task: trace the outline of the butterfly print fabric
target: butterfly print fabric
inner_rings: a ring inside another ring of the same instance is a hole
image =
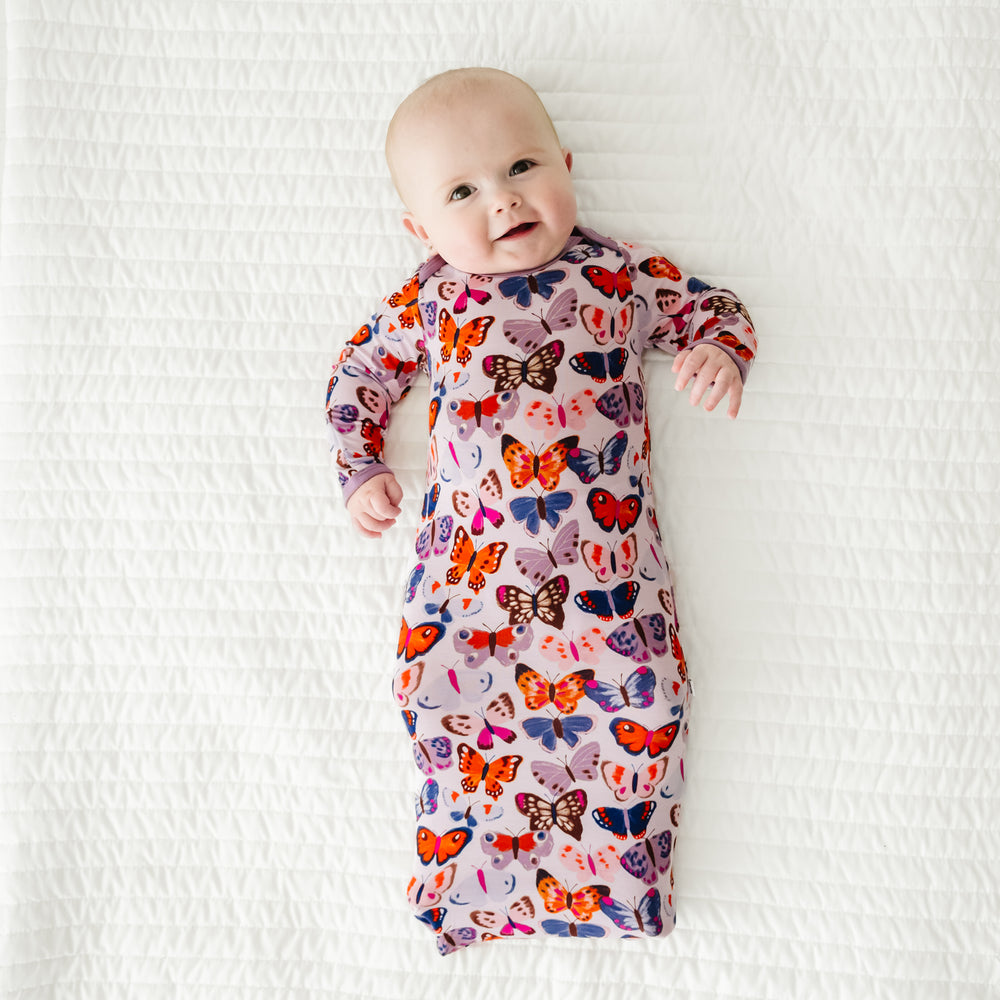
[[[672,860],[677,841],[690,690],[651,489],[642,354],[650,346],[674,354],[703,340],[727,352],[746,378],[757,346],[747,310],[732,293],[685,275],[660,254],[577,227],[560,257],[534,272],[488,276],[460,273],[435,256],[390,295],[342,350],[329,383],[325,413],[344,498],[370,477],[388,471],[381,456],[390,410],[423,370],[430,377],[427,476],[412,566],[404,588],[393,692],[415,760],[414,868],[406,895],[416,917],[433,932],[442,955],[478,942],[545,934],[583,938],[659,935],[673,928]]]

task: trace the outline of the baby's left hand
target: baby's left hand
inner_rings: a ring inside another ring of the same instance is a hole
[[[690,398],[691,405],[698,406],[706,391],[710,389],[704,403],[706,411],[712,411],[728,392],[730,398],[727,414],[730,419],[735,419],[740,409],[743,385],[738,367],[722,349],[709,343],[703,343],[679,353],[673,362],[672,371],[678,374],[674,388],[679,391],[686,387],[690,380],[694,380]]]

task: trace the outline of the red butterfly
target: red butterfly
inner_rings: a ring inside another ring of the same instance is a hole
[[[622,718],[614,720],[610,725],[610,729],[617,743],[630,754],[637,757],[645,750],[650,757],[655,757],[667,751],[672,744],[679,730],[679,724],[675,722],[654,730],[649,730],[634,721]]]
[[[375,458],[379,458],[382,454],[384,445],[384,441],[382,428],[370,418],[364,418],[361,425],[361,433],[362,439],[366,442],[364,446],[364,452],[369,455]]]
[[[638,494],[628,494],[620,499],[616,497],[607,490],[594,487],[587,496],[587,504],[595,520],[606,532],[610,532],[617,526],[622,535],[636,523],[642,508],[642,502]]]
[[[583,275],[593,287],[607,297],[612,298],[617,295],[620,300],[624,301],[632,291],[632,285],[628,275],[627,266],[623,264],[616,273],[596,265],[589,265],[583,269]]]
[[[419,309],[419,283],[418,276],[414,275],[400,291],[393,294],[389,299],[389,304],[393,309],[403,308],[398,318],[400,325],[406,328],[412,328],[415,324],[421,327],[423,326]]]
[[[401,359],[396,356],[382,347],[379,347],[377,353],[380,362],[385,369],[392,373],[392,378],[398,380],[401,376],[409,375],[416,371],[419,366],[417,361],[412,359]]]

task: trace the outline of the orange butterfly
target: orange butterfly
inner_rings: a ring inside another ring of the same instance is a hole
[[[393,294],[389,299],[389,305],[394,309],[402,307],[402,311],[398,317],[400,325],[406,328],[411,328],[415,325],[423,327],[419,306],[419,283],[418,276],[414,275],[400,291]]]
[[[516,683],[525,698],[526,707],[534,711],[544,708],[551,704],[561,713],[568,715],[574,713],[585,695],[585,683],[594,679],[594,670],[588,668],[570,673],[557,681],[548,680],[532,668],[520,663],[515,670]]]
[[[665,278],[676,282],[681,280],[682,276],[680,270],[665,257],[657,255],[648,258],[639,264],[639,270],[648,275],[658,278]]]
[[[468,570],[468,584],[474,593],[478,593],[486,584],[485,574],[493,574],[499,569],[502,557],[507,548],[507,542],[492,542],[480,549],[476,550],[467,531],[460,525],[456,530],[456,534],[450,556],[453,564],[446,574],[447,582],[454,585],[459,583],[464,573]]]
[[[453,829],[439,836],[425,827],[418,827],[416,840],[418,856],[424,865],[430,864],[432,860],[436,860],[439,865],[458,855],[468,844],[472,836],[472,830],[464,827]]]
[[[486,794],[495,800],[499,798],[503,791],[502,782],[509,782],[513,780],[523,759],[520,755],[505,755],[488,762],[481,754],[470,746],[463,743],[458,746],[459,769],[465,776],[461,783],[464,790],[469,793],[475,793],[482,781]]]
[[[510,434],[504,434],[501,439],[502,457],[511,477],[511,482],[514,487],[520,489],[536,478],[544,490],[553,490],[557,487],[561,473],[567,468],[567,453],[578,445],[579,439],[576,435],[567,436],[555,442],[536,454]]]
[[[610,889],[605,885],[591,885],[575,891],[570,891],[553,876],[545,870],[539,869],[536,876],[536,884],[546,911],[555,914],[568,909],[577,920],[588,921],[600,908],[600,899],[609,895]]]
[[[634,756],[639,755],[645,750],[651,758],[668,751],[679,730],[679,724],[675,722],[651,731],[630,719],[620,718],[613,721],[609,726],[616,741],[621,747]]]
[[[399,636],[397,650],[397,657],[403,656],[406,662],[410,662],[429,651],[443,636],[445,631],[444,626],[435,622],[425,622],[411,628],[403,617]]]
[[[459,327],[447,309],[442,309],[439,315],[438,334],[441,345],[441,354],[444,361],[449,362],[454,349],[458,363],[463,367],[471,360],[470,348],[481,345],[484,341],[488,330],[494,321],[494,317],[490,316],[478,317]]]

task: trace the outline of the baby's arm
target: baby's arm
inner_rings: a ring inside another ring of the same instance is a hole
[[[706,411],[711,411],[729,393],[729,401],[727,414],[730,419],[735,419],[739,411],[743,392],[743,384],[738,367],[725,352],[711,343],[703,343],[681,352],[674,359],[672,371],[677,374],[675,389],[680,391],[693,381],[690,399],[691,405],[698,406],[707,391],[704,403]]]
[[[420,372],[426,370],[422,320],[418,304],[419,295],[418,276],[414,275],[398,290],[386,296],[368,323],[360,328],[340,352],[327,386],[326,417],[331,452],[345,502],[356,530],[367,537],[377,537],[393,524],[400,511],[401,487],[383,460],[385,434],[389,426],[391,408],[406,395]]]
[[[376,538],[393,525],[401,510],[399,503],[403,496],[403,492],[393,473],[381,473],[367,480],[351,494],[346,505],[355,527],[365,537]]]

